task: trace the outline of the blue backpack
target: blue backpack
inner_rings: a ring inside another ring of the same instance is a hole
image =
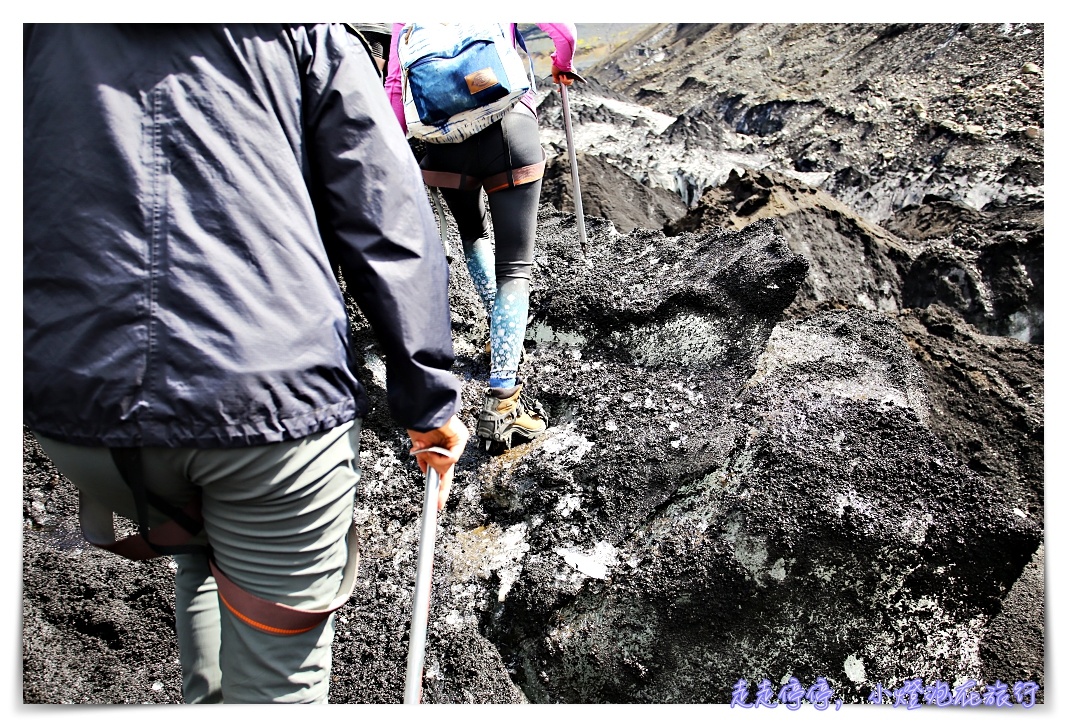
[[[398,42],[398,54],[402,75],[402,96],[409,135],[431,143],[454,143],[469,137],[498,120],[534,86],[533,68],[522,35],[516,31],[515,39],[527,57],[525,64],[510,37],[508,25],[464,23],[408,23],[401,31]]]

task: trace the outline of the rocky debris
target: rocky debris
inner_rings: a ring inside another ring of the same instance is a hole
[[[902,300],[905,307],[920,308],[936,303],[950,307],[983,333],[1039,344],[1044,343],[1044,225],[1041,206],[989,206],[981,212],[947,201],[927,197],[921,205],[904,208],[887,221],[887,228],[918,242],[911,246],[916,254],[903,281]]]
[[[182,685],[174,627],[174,565],[168,558],[144,562],[130,562],[89,546],[82,538],[77,516],[77,491],[55,468],[29,432],[23,432],[23,484],[22,665],[22,700],[26,703],[181,703]]]
[[[985,478],[998,493],[1000,498],[1021,517],[1044,525],[1044,348],[1003,337],[983,335],[945,306],[932,305],[924,309],[909,309],[898,315],[896,321],[926,378],[925,388],[931,405],[930,427],[955,455],[977,474]]]
[[[1015,676],[1022,681],[1031,681],[1040,686],[1047,685],[1044,679],[1045,615],[1045,587],[1044,546],[1040,546],[1027,566],[1002,601],[1001,612],[991,621],[986,637],[980,645],[980,656],[983,662],[982,682],[992,684],[1008,675]],[[1035,697],[1042,702],[1042,694]]]
[[[609,702],[722,702],[738,679],[782,686],[826,680],[838,699],[862,703],[876,687],[895,689],[910,681],[1043,682],[1044,499],[1042,25],[851,24],[687,25],[649,27],[571,93],[589,241],[584,252],[577,240],[558,98],[542,85],[543,142],[552,159],[540,213],[524,377],[549,414],[551,428],[535,441],[493,458],[471,446],[458,465],[453,493],[439,523],[424,698],[436,703]],[[174,634],[172,561],[133,564],[86,547],[78,531],[75,493],[26,432],[23,445],[23,700],[30,703],[179,702],[181,689]],[[388,703],[401,701],[423,483],[385,406],[382,358],[362,316],[352,307],[353,336],[372,404],[360,443],[363,475],[356,511],[363,557],[355,596],[337,615],[332,702]],[[451,256],[455,372],[464,381],[462,418],[473,427],[488,374],[485,313],[469,281],[453,226],[445,237]]]
[[[697,205],[682,218],[665,226],[666,234],[726,228],[738,229],[758,219],[771,219],[796,251],[815,262],[790,313],[811,311],[814,304],[832,303],[890,312],[936,304],[948,306],[985,333],[1041,343],[1044,335],[1043,226],[1040,213],[1028,208],[974,210],[955,203],[933,199],[899,212],[883,226],[870,222],[826,192],[769,169],[732,172],[725,183],[706,192]]]
[[[1016,512],[983,474],[971,469],[932,432],[937,395],[891,317],[860,310],[834,310],[780,322],[809,268],[766,219],[737,231],[669,236],[643,229],[624,236],[605,220],[589,218],[590,257],[577,246],[573,216],[542,207],[526,371],[530,388],[548,409],[551,427],[544,435],[497,458],[471,448],[458,465],[454,494],[439,526],[424,701],[444,702],[722,702],[737,679],[825,678],[846,701],[862,700],[874,687],[922,677],[949,681],[983,677],[982,647],[1002,656],[998,642],[983,641],[1003,595],[1024,570],[1042,537],[1038,520]],[[46,676],[25,693],[34,702],[174,702],[178,683],[168,560],[136,565],[89,549],[74,560],[34,525],[26,542],[26,664]],[[361,443],[362,483],[356,514],[363,554],[356,595],[337,615],[333,702],[398,702],[402,690],[418,534],[421,481],[409,458],[403,433],[388,422],[382,385],[368,375],[373,408]],[[28,514],[40,500],[68,530],[75,516],[72,488],[40,456],[27,462]],[[473,326],[458,333],[457,373],[465,380],[463,418],[473,425],[485,380],[484,329]],[[460,258],[452,259],[455,311],[478,304]],[[354,334],[372,373],[375,346],[363,321],[354,316]],[[52,627],[39,603],[58,591],[78,599],[56,602]],[[64,679],[88,660],[116,670]],[[63,614],[107,613],[107,626],[89,617],[65,624]],[[99,599],[128,600],[146,609],[118,608]],[[133,670],[138,680],[113,679]]]
[[[589,579],[573,600],[557,607],[551,618],[521,642],[525,691],[539,702],[727,703],[736,680],[770,680],[777,687],[796,677],[806,687],[823,677],[844,702],[865,702],[876,685],[899,687],[905,679],[956,684],[981,676],[980,646],[1006,588],[1028,563],[1042,535],[1035,522],[1013,512],[990,484],[975,476],[933,435],[922,374],[890,318],[855,310],[820,314],[778,326],[744,391],[727,410],[734,443],[717,465],[675,480],[674,495],[618,545],[620,566],[608,580]]]
[[[838,301],[884,312],[944,303],[985,333],[1041,343],[1044,337],[1042,88],[1043,26],[1031,24],[684,24],[656,26],[591,70],[600,83],[579,87],[571,95],[577,149],[617,167],[647,188],[672,191],[691,209],[685,218],[664,224],[653,215],[641,227],[697,231],[727,223],[738,228],[759,217],[779,217],[780,229],[797,252],[813,255],[812,273],[795,311],[812,302]],[[553,150],[558,149],[559,107],[550,93],[539,106]],[[592,164],[583,208],[595,207],[615,221],[613,206],[602,203]],[[556,190],[546,198],[566,210]],[[817,250],[803,250],[806,241],[816,241]]]
[[[813,264],[794,307],[796,311],[811,310],[813,304],[832,303],[887,312],[898,311],[903,305],[902,290],[914,253],[907,243],[879,226],[866,220],[825,192],[765,168],[761,171],[732,172],[724,184],[708,191],[686,217],[667,227],[667,233],[724,228],[739,229],[760,218],[772,221],[794,250],[810,259]]]
[[[621,233],[628,233],[637,228],[662,229],[685,215],[688,209],[678,196],[665,190],[646,186],[624,173],[617,167],[604,161],[601,157],[578,153],[576,157],[579,173],[584,215],[610,220]],[[542,189],[543,199],[550,199],[559,210],[574,212],[575,206],[570,160],[565,150],[552,159],[547,166]]]
[[[696,117],[723,130],[716,137],[724,152],[765,153],[779,170],[822,174],[821,188],[876,223],[907,204],[919,204],[929,193],[982,210],[989,204],[1033,203],[1041,199],[1042,159],[1044,28],[1042,24],[864,24],[782,24],[664,25],[590,70],[601,82],[668,116]],[[1021,161],[1040,163],[1020,173],[1005,174]]]
[[[748,168],[759,169],[769,165],[772,158],[757,151],[755,146],[721,142],[722,134],[737,137],[737,133],[715,124],[695,122],[653,110],[634,101],[617,98],[619,94],[602,92],[599,85],[592,84],[575,84],[569,94],[574,143],[577,151],[601,158],[648,188],[665,190],[677,196],[688,206],[692,206],[706,189],[721,184],[734,169]],[[542,140],[549,156],[567,154],[561,103],[556,93],[543,90],[538,107],[539,116],[542,121]],[[667,131],[682,122],[690,131],[686,135],[672,134]],[[594,184],[583,177],[582,185]]]
[[[556,549],[590,555],[602,544],[615,547],[654,513],[681,484],[719,462],[725,454],[722,427],[730,402],[751,373],[773,326],[807,269],[804,259],[791,253],[766,223],[739,232],[715,236],[666,238],[646,230],[600,242],[589,269],[557,248],[549,248],[534,284],[541,293],[533,299],[529,383],[547,409],[552,427],[513,467],[488,471],[495,505],[489,513],[501,521],[538,522],[527,534],[531,542],[553,546],[548,553],[533,551],[527,559],[532,565],[543,559],[561,568]],[[573,580],[526,578],[526,571],[513,590],[520,613],[537,614],[564,598]]]

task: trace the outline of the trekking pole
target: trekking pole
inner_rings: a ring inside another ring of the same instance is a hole
[[[573,138],[571,118],[568,95],[567,85],[559,83],[563,109],[563,118],[572,176],[576,218],[579,232],[580,243],[584,258],[586,255],[586,244],[587,240],[582,207],[577,160]]]
[[[435,469],[428,465],[425,481],[425,489],[418,550],[415,588],[413,600],[403,704],[419,704],[421,700],[423,671],[430,605],[430,598],[437,520],[437,506],[440,477]],[[432,452],[449,457],[453,455],[447,450],[437,446],[414,451],[410,454]]]

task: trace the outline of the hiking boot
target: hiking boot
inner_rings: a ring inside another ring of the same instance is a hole
[[[513,447],[516,436],[528,441],[546,430],[547,424],[544,413],[538,405],[521,400],[522,386],[520,382],[514,387],[505,389],[491,388],[486,390],[476,430],[481,445],[487,452],[500,451]]]

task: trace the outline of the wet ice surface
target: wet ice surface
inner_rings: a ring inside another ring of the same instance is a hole
[[[520,523],[503,530],[496,522],[485,526],[478,526],[470,531],[457,533],[453,550],[452,565],[453,575],[458,582],[467,582],[476,578],[487,580],[495,574],[499,581],[496,597],[498,602],[504,602],[511,587],[519,576],[522,562],[530,547],[526,539],[527,523]]]
[[[610,543],[602,541],[594,545],[593,549],[589,552],[561,547],[555,547],[554,552],[560,555],[569,566],[587,576],[602,580],[608,577],[610,569],[618,564],[617,549]]]
[[[891,209],[930,193],[940,198],[896,225],[896,234],[935,237],[905,245],[809,191],[770,175],[769,206],[784,213],[786,245],[766,226],[724,236],[731,220],[722,214],[700,234],[669,240],[654,230],[621,235],[606,220],[587,219],[589,257],[583,258],[571,215],[542,210],[524,376],[549,411],[551,427],[541,438],[494,459],[470,450],[458,465],[452,497],[439,525],[424,699],[429,702],[726,702],[733,677],[811,680],[823,676],[849,701],[907,678],[1017,680],[1042,669],[1042,396],[1042,348],[992,338],[1004,302],[1024,301],[1004,315],[1008,335],[1041,341],[1041,270],[1027,260],[1037,235],[1022,223],[1026,208],[948,219],[938,239],[941,197],[971,203],[1042,200],[1025,132],[978,136],[907,84],[867,75],[825,87],[860,96],[817,122],[811,108],[786,109],[787,130],[764,137],[730,131],[705,137],[701,108],[682,118],[572,94],[580,148],[599,150],[628,173],[690,200],[735,168],[777,169],[790,179],[837,190],[841,200],[888,224]],[[171,563],[128,564],[69,544],[77,526],[69,493],[29,444],[25,451],[24,692],[29,702],[176,702],[181,699],[173,631]],[[331,699],[335,702],[400,702],[423,483],[383,400],[384,367],[362,323],[353,329],[372,403],[361,447],[364,476],[356,512],[363,557],[355,596],[338,615]],[[1022,128],[1042,83],[1016,53],[1006,75],[941,75],[931,83],[953,104],[999,98],[967,113],[1007,117]],[[452,314],[465,421],[473,425],[487,372],[485,313],[461,260],[454,259]],[[946,28],[937,67],[997,58],[1000,48],[979,26]],[[754,95],[772,81],[763,59],[694,70],[680,97],[699,92],[712,73],[761,73],[743,80]],[[895,145],[916,128],[951,150],[937,170],[924,161],[902,164],[912,151]],[[732,212],[751,208],[767,189],[746,181],[721,203]],[[900,271],[914,258],[930,283],[903,297]],[[563,151],[562,133],[548,108],[541,128],[549,155]],[[800,281],[818,307],[783,321]],[[666,84],[672,77],[667,53],[648,65]],[[840,175],[791,169],[814,162],[839,165]],[[981,42],[985,53],[945,54]],[[792,250],[811,263],[807,274],[793,263]],[[774,47],[782,53],[811,48],[805,42]],[[926,114],[915,126],[895,113]],[[878,52],[894,46],[892,38],[867,47]],[[933,31],[913,27],[903,40]],[[1014,286],[984,288],[994,278]]]
[[[587,270],[569,264],[577,252],[567,218],[545,208],[541,224],[546,262],[537,268],[525,373],[531,392],[547,406],[551,427],[536,440],[493,458],[471,449],[460,462],[449,506],[440,516],[428,639],[426,700],[433,702],[611,701],[626,693],[639,702],[722,701],[730,694],[723,674],[790,674],[799,655],[855,701],[868,682],[902,674],[966,677],[978,674],[977,649],[996,599],[997,563],[964,551],[955,534],[968,533],[967,549],[1023,555],[1034,542],[1034,527],[1006,508],[976,512],[959,504],[983,497],[984,488],[926,431],[920,375],[902,338],[880,313],[830,312],[799,321],[776,323],[805,272],[766,225],[725,235],[657,239],[649,234],[595,236],[592,248],[612,249]],[[423,484],[400,433],[384,418],[384,392],[371,381],[372,412],[360,447],[363,478],[355,518],[361,532],[361,568],[354,599],[338,613],[333,702],[395,702],[401,696]],[[473,425],[488,365],[482,355],[456,361],[465,383],[463,418]],[[641,280],[668,260],[681,272],[657,287],[630,288],[623,300],[607,281]],[[458,307],[480,304],[472,286],[456,275]],[[485,329],[467,330],[473,352]],[[152,694],[175,695],[173,679]],[[807,629],[797,627],[799,612],[812,615]]]

